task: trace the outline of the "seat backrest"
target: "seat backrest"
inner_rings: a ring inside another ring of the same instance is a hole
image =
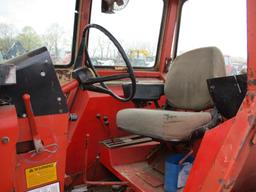
[[[169,105],[175,108],[181,109],[185,109],[198,111],[203,110],[212,106],[213,104],[207,86],[206,79],[217,77],[221,77],[226,75],[224,59],[223,55],[219,49],[215,47],[207,47],[193,50],[185,53],[177,57],[172,64],[168,73],[165,85],[165,94],[167,98]]]

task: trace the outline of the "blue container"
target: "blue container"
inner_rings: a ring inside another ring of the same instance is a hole
[[[184,158],[184,156],[187,154],[174,154],[169,156],[168,156],[165,162],[165,179],[164,188],[165,192],[176,192],[177,190],[178,179],[179,173],[182,167],[182,165],[179,165],[179,161]],[[188,162],[192,163],[193,161],[193,157],[189,156],[183,163]]]

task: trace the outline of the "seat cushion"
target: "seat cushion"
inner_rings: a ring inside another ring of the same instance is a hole
[[[177,141],[184,140],[190,136],[193,132],[201,127],[211,121],[212,118],[210,113],[206,112],[182,112],[161,110],[139,109],[125,109],[118,112],[117,117],[117,123],[118,127],[129,132],[137,134],[151,137],[157,139],[168,141]]]

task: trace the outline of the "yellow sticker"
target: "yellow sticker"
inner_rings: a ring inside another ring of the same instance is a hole
[[[44,184],[54,181],[58,180],[57,179],[56,162],[52,162],[54,163],[51,163],[39,166],[26,169],[25,172],[26,178],[27,188],[29,188]]]

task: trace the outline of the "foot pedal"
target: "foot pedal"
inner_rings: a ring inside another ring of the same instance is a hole
[[[109,148],[113,148],[118,147],[127,146],[135,144],[143,143],[152,141],[152,138],[142,136],[138,135],[131,135],[131,136],[116,138],[105,140],[100,143],[104,144],[104,145]]]

